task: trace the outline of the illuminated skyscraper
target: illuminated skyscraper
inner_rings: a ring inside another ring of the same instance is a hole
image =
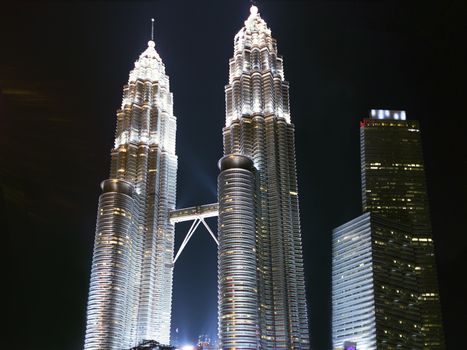
[[[294,143],[294,127],[290,120],[288,83],[284,79],[282,59],[277,53],[276,43],[256,7],[252,5],[250,15],[234,40],[234,56],[230,61],[229,83],[226,87],[226,124],[223,130],[225,157],[220,161],[219,190],[219,203],[175,210],[177,158],[175,154],[176,119],[173,115],[172,96],[164,66],[151,41],[136,63],[124,88],[122,107],[117,113],[117,128],[112,157],[110,178],[102,183],[103,193],[100,197],[88,306],[85,349],[114,350],[128,349],[141,344],[169,343],[170,327],[173,265],[200,223],[204,224],[218,245],[219,307],[219,335],[222,349],[310,349],[300,227]],[[174,223],[195,220],[174,259]],[[219,215],[219,240],[211,231],[203,218]]]
[[[278,55],[276,42],[265,22],[260,16],[256,6],[252,6],[244,27],[234,37],[234,54],[229,63],[229,84],[225,87],[226,103],[226,124],[223,130],[224,152],[219,179],[219,338],[223,349],[237,348],[242,349],[310,349],[299,214],[294,141],[294,127],[291,122],[289,104],[289,86],[284,77],[282,57]],[[236,264],[236,257],[248,261],[243,271]],[[225,246],[223,240],[228,236],[232,239]],[[256,273],[256,281],[251,279],[251,273]],[[250,193],[254,178],[254,192]],[[252,164],[248,166],[248,157]],[[242,191],[237,192],[235,186]]]
[[[367,350],[386,349],[421,349],[420,318],[417,300],[417,287],[414,252],[411,243],[411,231],[409,227],[381,218],[374,214],[368,212],[333,230],[332,291],[332,334],[334,349],[345,347],[345,342],[351,341],[357,343],[357,349]]]
[[[146,50],[141,54],[129,76],[128,84],[124,87],[122,106],[117,112],[117,124],[114,147],[111,153],[111,169],[109,179],[103,182],[99,203],[87,314],[85,349],[127,349],[138,344],[143,340],[156,340],[161,343],[169,343],[170,333],[174,236],[174,228],[169,219],[169,212],[175,208],[177,157],[175,151],[176,118],[173,114],[173,100],[164,66],[151,39]]]
[[[421,328],[423,335],[423,348],[436,349],[444,349],[444,337],[441,314],[433,239],[431,225],[419,123],[415,120],[407,120],[405,111],[372,110],[370,118],[363,120],[360,130],[363,210],[372,212],[386,218],[411,226],[413,231],[412,243],[416,259],[416,270],[418,281],[418,300],[421,313]]]
[[[354,288],[363,282],[357,279],[365,268],[350,263],[342,265],[345,254],[349,256],[362,247],[357,244],[352,249],[344,238],[352,231],[342,233],[345,226],[347,231],[353,221],[334,230],[333,236],[333,339],[335,348],[344,340],[353,341],[350,329],[357,328],[355,319],[344,322],[345,315],[342,310],[349,308],[361,298],[370,298],[375,304],[375,314],[382,314],[385,321],[368,328],[360,328],[359,331],[367,334],[383,329],[389,333],[381,333],[375,340],[378,348],[391,340],[395,334],[389,327],[396,329],[396,323],[405,324],[413,323],[419,331],[421,341],[409,348],[416,349],[444,349],[444,342],[433,244],[419,125],[416,120],[407,120],[405,111],[372,110],[369,118],[363,120],[360,127],[363,211],[371,213],[371,216],[385,220],[388,227],[392,225],[393,229],[379,238],[370,230],[371,234],[367,243],[374,256],[380,252],[394,256],[393,261],[373,260],[369,262],[373,267],[373,276],[377,275],[378,269],[391,269],[392,273],[383,281],[385,288],[390,283],[400,283],[388,277],[404,271],[406,277],[413,272],[416,278],[414,293],[404,292],[415,295],[415,301],[408,298],[403,301],[401,293],[393,294],[393,303],[376,304],[376,300],[382,284],[376,281],[365,280],[364,284],[371,284],[372,288],[367,290]],[[404,340],[410,333],[401,333],[399,347],[407,346],[408,342]],[[399,315],[391,309],[395,302],[405,312]],[[407,234],[397,233],[401,225],[405,226]],[[364,234],[353,237],[358,242],[363,242]],[[418,320],[408,318],[417,309]],[[348,339],[341,338],[342,333],[347,332]],[[352,281],[347,286],[341,280]],[[393,324],[382,324],[391,319]],[[403,284],[410,288],[411,282]],[[393,248],[401,245],[399,251]],[[396,292],[402,288],[394,287]]]

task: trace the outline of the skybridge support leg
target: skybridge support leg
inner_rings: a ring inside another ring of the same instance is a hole
[[[204,218],[202,218],[200,219],[203,224],[206,228],[215,242],[218,247],[219,244],[218,240],[208,225],[205,221]]]
[[[201,223],[203,224],[216,244],[217,245],[219,245],[218,239],[204,219],[204,217],[200,216],[202,217],[196,217],[193,222],[189,230],[177,252],[174,259],[173,260],[173,265],[177,261],[181,254],[196,230]]]
[[[201,222],[202,221],[198,218],[194,220],[187,234],[178,251],[173,261],[173,264],[175,264],[181,253],[191,238],[193,234]]]

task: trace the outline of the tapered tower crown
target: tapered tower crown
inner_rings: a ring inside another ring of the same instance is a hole
[[[135,68],[130,72],[129,82],[133,82],[139,79],[143,80],[158,81],[165,76],[165,67],[159,55],[155,49],[155,42],[152,40],[148,41],[148,46],[144,52],[140,55],[138,60],[134,64]]]
[[[236,46],[234,51],[241,51],[246,48],[258,47],[259,48],[264,47],[268,47],[271,51],[275,51],[275,40],[272,39],[271,34],[271,30],[268,28],[266,23],[261,17],[256,6],[253,5],[250,9],[250,15],[244,23],[245,26],[238,32],[234,39]]]
[[[115,144],[115,148],[129,142],[151,144],[157,144],[162,148],[175,154],[175,142],[176,120],[173,114],[173,96],[170,89],[169,77],[165,74],[165,66],[155,48],[155,41],[149,40],[147,46],[134,64],[134,69],[130,71],[128,82],[124,89],[122,104],[118,116]]]
[[[230,125],[234,120],[247,116],[259,115],[263,117],[273,115],[284,119],[290,124],[289,95],[289,85],[284,79],[283,64],[282,57],[278,55],[276,40],[271,36],[271,32],[266,23],[261,17],[256,6],[251,6],[250,14],[243,26],[234,38],[234,54],[229,63],[229,84],[225,87],[226,97],[226,126]]]

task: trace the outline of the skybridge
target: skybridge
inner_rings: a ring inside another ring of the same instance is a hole
[[[175,224],[181,222],[189,221],[193,221],[193,222],[178,251],[173,260],[174,265],[185,247],[200,224],[203,224],[217,245],[219,245],[218,240],[216,236],[211,229],[204,219],[211,217],[218,217],[218,203],[212,203],[203,205],[179,209],[174,210],[170,212],[170,223]]]

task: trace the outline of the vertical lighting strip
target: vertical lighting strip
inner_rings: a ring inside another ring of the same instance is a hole
[[[221,349],[258,349],[260,344],[259,331],[256,250],[255,185],[254,169],[252,159],[241,155],[227,155],[219,161],[220,174],[218,178],[219,222],[218,277],[219,288],[218,292],[219,324],[219,336]]]
[[[234,38],[234,54],[229,63],[229,83],[225,88],[226,114],[226,124],[223,130],[224,154],[241,154],[251,158],[258,173],[258,189],[256,211],[257,239],[256,248],[258,288],[259,292],[261,347],[267,349],[279,348],[310,349],[303,264],[295,158],[294,127],[290,120],[289,97],[289,84],[284,78],[283,59],[277,52],[277,44],[265,22],[259,14],[257,6],[252,6],[244,26]]]

